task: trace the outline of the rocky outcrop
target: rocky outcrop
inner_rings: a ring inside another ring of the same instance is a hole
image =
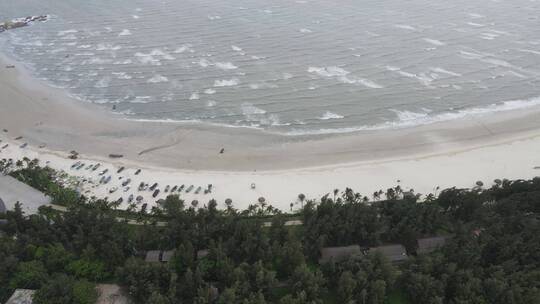
[[[43,22],[47,20],[49,16],[45,15],[42,15],[38,16],[29,16],[24,18],[20,18],[0,23],[0,33],[9,30],[26,26],[30,24],[32,22]]]

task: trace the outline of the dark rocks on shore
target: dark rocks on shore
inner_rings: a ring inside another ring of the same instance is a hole
[[[49,16],[45,15],[42,15],[38,16],[29,16],[24,18],[20,18],[0,23],[0,33],[9,30],[26,26],[30,24],[32,22],[43,22],[47,20]]]

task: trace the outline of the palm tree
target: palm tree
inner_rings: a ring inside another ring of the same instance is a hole
[[[298,199],[300,200],[302,209],[303,209],[304,199],[305,201],[305,195],[301,193],[301,194],[298,195]]]

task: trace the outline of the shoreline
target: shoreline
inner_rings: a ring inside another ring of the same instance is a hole
[[[240,128],[217,128],[204,125],[130,121],[96,106],[71,99],[64,90],[51,88],[32,78],[18,62],[15,69],[4,68],[11,60],[0,56],[0,109],[0,129],[8,129],[7,133],[1,132],[0,139],[10,142],[10,147],[0,152],[0,158],[10,157],[35,156],[44,161],[49,161],[52,167],[85,178],[97,178],[89,174],[69,171],[74,161],[67,159],[68,151],[76,150],[86,163],[99,162],[111,168],[143,168],[142,175],[135,180],[132,172],[124,174],[137,182],[143,179],[159,182],[160,186],[180,184],[215,185],[215,191],[210,195],[181,195],[186,201],[216,198],[221,207],[226,198],[232,198],[236,207],[246,207],[262,196],[270,203],[284,211],[289,209],[289,203],[297,201],[297,194],[304,193],[308,199],[317,199],[336,188],[342,190],[348,187],[370,197],[373,191],[399,185],[403,188],[426,194],[433,192],[436,187],[473,187],[476,179],[488,184],[495,178],[529,178],[539,175],[540,156],[540,106],[402,129],[378,131],[364,131],[352,134],[292,137],[274,135],[255,130]],[[97,195],[107,195],[106,186],[86,189]],[[110,153],[125,154],[124,158],[116,159],[106,158]],[[25,141],[30,145],[24,149],[16,148]],[[249,188],[252,182],[258,186],[254,191]],[[220,148],[225,148],[225,154],[219,154]],[[20,141],[12,140],[19,136],[24,136]]]

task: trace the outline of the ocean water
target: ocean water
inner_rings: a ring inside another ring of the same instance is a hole
[[[50,21],[0,33],[0,50],[28,64],[35,75],[54,86],[64,88],[82,101],[100,104],[130,119],[170,121],[190,121],[228,126],[257,128],[286,135],[321,134],[408,127],[440,121],[540,105],[540,0],[408,0],[350,0],[340,1],[318,0],[189,0],[167,1],[135,0],[34,0],[16,1],[0,0],[0,21],[31,15],[50,14]]]

